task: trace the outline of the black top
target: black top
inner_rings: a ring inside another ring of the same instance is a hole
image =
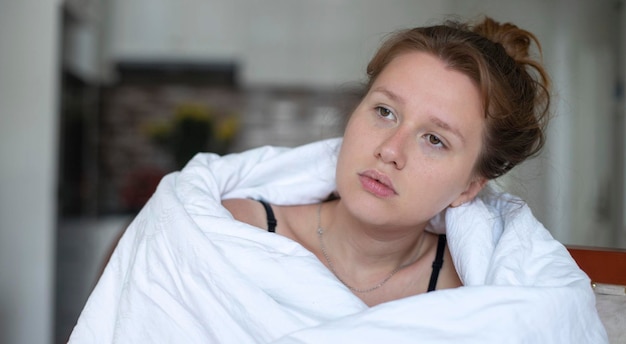
[[[446,235],[441,233],[438,237],[438,243],[436,255],[435,259],[432,264],[432,271],[427,292],[435,291],[437,283],[439,274],[444,262],[443,257],[445,249],[446,243]],[[266,212],[268,228],[268,232],[275,232],[277,222],[270,204],[262,200],[258,200],[264,207]]]

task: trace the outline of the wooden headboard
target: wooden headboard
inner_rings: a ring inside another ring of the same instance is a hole
[[[612,249],[592,247],[576,246],[567,246],[568,250],[581,269],[588,275],[593,282],[611,284],[626,285],[626,250],[620,249]]]

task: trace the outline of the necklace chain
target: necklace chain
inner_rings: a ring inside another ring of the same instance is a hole
[[[408,263],[404,265],[400,264],[393,270],[381,281],[377,284],[371,287],[363,289],[356,288],[352,286],[345,282],[345,280],[340,277],[335,268],[328,254],[323,241],[323,236],[324,230],[321,225],[321,213],[322,203],[320,203],[317,213],[317,231],[321,249],[323,255],[331,271],[336,277],[339,281],[352,291],[358,293],[367,293],[376,290],[380,288],[394,276],[397,272],[410,265],[413,260]],[[425,235],[424,232],[421,236],[419,245],[418,250],[418,255],[422,245]]]

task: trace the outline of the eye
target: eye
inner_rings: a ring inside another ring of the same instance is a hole
[[[385,107],[381,106],[376,106],[375,109],[379,116],[386,119],[394,120],[396,117],[394,113],[389,109]]]
[[[440,138],[433,134],[426,134],[426,138],[428,142],[429,143],[434,146],[445,148],[445,146]]]

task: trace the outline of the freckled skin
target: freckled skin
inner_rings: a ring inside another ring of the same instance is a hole
[[[482,187],[484,180],[473,177],[472,170],[482,147],[483,112],[478,89],[467,76],[457,71],[447,68],[445,64],[434,56],[420,52],[410,52],[397,57],[385,68],[354,112],[347,126],[338,161],[337,172],[338,190],[348,210],[366,222],[388,226],[422,226],[431,218],[446,207],[470,200]],[[364,191],[357,178],[358,174],[372,169],[386,175],[391,179],[398,196],[389,198],[381,198]]]

